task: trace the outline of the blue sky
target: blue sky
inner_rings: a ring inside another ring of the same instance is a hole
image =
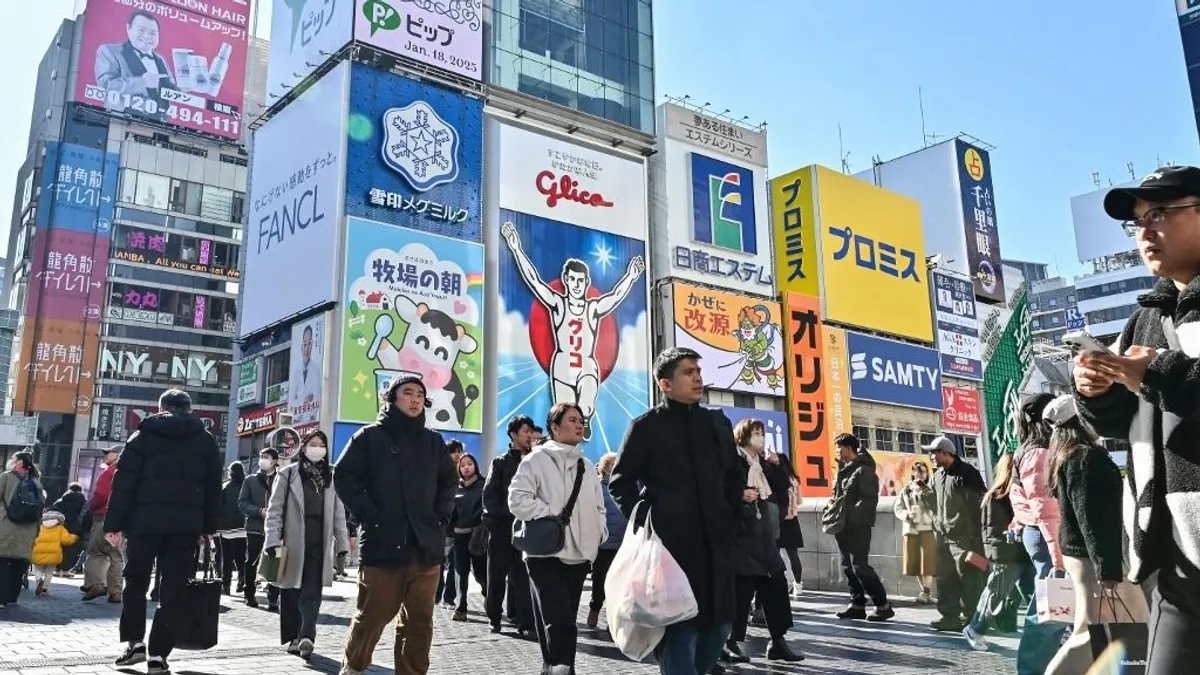
[[[965,131],[996,146],[992,159],[1003,255],[1056,263],[1061,274],[1078,274],[1070,223],[1069,197],[1093,189],[1092,172],[1119,183],[1128,179],[1127,161],[1140,178],[1161,161],[1200,163],[1200,152],[1172,0],[1066,0],[989,3],[918,0],[902,3],[847,0],[658,0],[655,9],[657,93],[710,101],[713,108],[768,121],[771,174],[779,174],[814,161],[839,169],[838,122],[853,173],[867,169],[874,154],[886,159],[919,149],[923,143],[917,89],[923,88],[927,132],[950,136]],[[0,61],[10,64],[5,90],[7,105],[0,109],[0,195],[11,196],[27,138],[37,62],[61,19],[72,15],[82,0],[38,0],[36,7],[13,1],[0,3]],[[260,35],[270,23],[260,16]]]

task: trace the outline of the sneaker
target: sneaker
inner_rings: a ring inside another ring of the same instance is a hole
[[[312,640],[308,638],[302,638],[298,644],[298,653],[301,658],[307,661],[311,658],[314,650],[314,645]]]
[[[797,582],[791,585],[791,594],[792,598],[796,599],[800,599],[803,589],[803,582]]]
[[[728,640],[722,651],[720,660],[730,663],[747,663],[751,660],[741,652],[737,643],[732,640]]]
[[[39,597],[43,595],[46,591],[46,585],[44,580],[39,580],[36,585],[35,593],[35,597]]]
[[[287,645],[286,652],[291,655],[299,655],[298,641],[294,640]]]
[[[138,642],[128,646],[123,654],[115,661],[115,665],[119,667],[130,666],[145,662],[147,655],[145,643]]]
[[[895,612],[889,603],[875,609],[871,614],[866,617],[868,621],[875,622],[880,622],[888,620],[895,616]]]
[[[452,620],[458,622],[467,621],[467,612],[464,610],[455,610],[452,616]]]
[[[255,598],[248,598],[246,601],[246,606],[250,608],[258,608],[259,604]]]
[[[165,657],[149,657],[147,667],[147,675],[166,675],[170,673],[170,668]]]
[[[492,623],[490,626],[490,633],[497,634],[501,633],[502,628],[500,623]]]
[[[961,631],[964,637],[972,649],[976,651],[988,651],[989,645],[985,637],[975,632],[969,624]]]
[[[960,619],[943,617],[930,623],[930,627],[936,631],[945,632],[952,632],[956,633],[961,632],[965,624]]]
[[[839,619],[848,620],[860,620],[865,619],[867,615],[865,607],[857,605],[851,604],[844,611],[837,612],[835,616]]]
[[[272,613],[279,613],[280,609],[277,603],[269,603],[265,611]]]
[[[923,589],[916,599],[916,603],[922,605],[928,605],[934,602],[932,597],[929,591],[924,590]]]

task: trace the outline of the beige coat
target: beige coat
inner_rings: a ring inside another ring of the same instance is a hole
[[[24,524],[16,523],[9,520],[7,514],[7,507],[21,480],[14,472],[9,472],[0,473],[0,558],[8,558],[22,560],[30,560],[32,556],[33,546],[39,532],[40,518],[37,522]],[[35,479],[35,483],[41,488],[41,482]]]
[[[299,464],[293,464],[280,470],[274,483],[267,508],[264,549],[286,545],[287,553],[276,585],[283,589],[298,589],[301,585],[305,552],[305,528],[304,494]],[[331,483],[325,491],[324,520],[324,540],[327,544],[324,551],[323,586],[332,586],[335,554],[350,551],[345,510]],[[287,500],[287,518],[281,534],[285,499]]]

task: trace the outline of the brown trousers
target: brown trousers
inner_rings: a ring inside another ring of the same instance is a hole
[[[433,635],[433,617],[436,591],[439,582],[441,566],[410,565],[402,567],[362,567],[359,572],[357,610],[351,624],[344,655],[344,664],[357,671],[365,671],[371,664],[373,653],[385,627],[398,615],[394,653],[396,675],[427,675],[430,663],[429,657]]]

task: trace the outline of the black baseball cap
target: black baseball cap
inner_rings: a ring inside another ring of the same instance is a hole
[[[1114,188],[1107,193],[1104,200],[1104,207],[1107,214],[1118,221],[1130,221],[1135,218],[1134,205],[1140,199],[1149,202],[1164,202],[1189,196],[1200,196],[1200,168],[1192,166],[1166,166],[1158,169],[1144,178],[1137,187]]]

